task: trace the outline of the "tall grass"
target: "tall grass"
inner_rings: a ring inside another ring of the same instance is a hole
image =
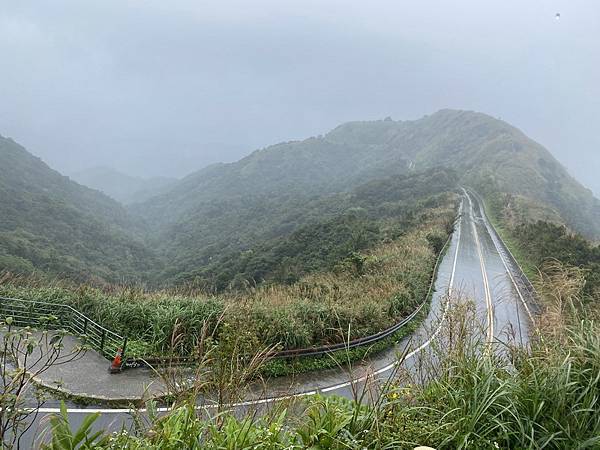
[[[68,304],[109,329],[131,338],[130,355],[138,351],[149,355],[165,354],[171,350],[170,340],[176,327],[185,333],[185,344],[181,347],[188,351],[194,347],[202,329],[206,323],[216,325],[225,308],[224,302],[216,298],[192,298],[168,292],[145,292],[140,288],[125,287],[118,289],[114,287],[107,291],[85,285],[74,287],[59,280],[50,283],[46,280],[35,280],[31,278],[12,277],[6,279],[0,285],[0,296],[12,297],[25,299]]]
[[[515,348],[511,342],[498,343],[494,352],[486,352],[473,307],[467,302],[458,302],[452,307],[449,318],[433,350],[422,357],[429,359],[422,364],[434,372],[432,377],[406,368],[371,397],[357,393],[353,399],[316,396],[273,411],[222,412],[216,415],[207,410],[197,411],[194,402],[186,404],[142,430],[114,435],[103,448],[157,449],[172,448],[254,448],[261,449],[306,448],[339,449],[411,449],[418,445],[427,445],[440,449],[591,449],[600,448],[600,335],[595,311],[579,307],[565,308],[554,303],[577,291],[577,279],[555,267],[553,276],[546,281],[545,291],[564,294],[546,298],[548,310],[560,311],[560,317],[554,316],[552,322],[559,330],[544,334],[542,339],[533,339],[527,348]]]
[[[341,342],[346,336],[341,336],[338,330],[351,331],[350,339],[374,333],[391,325],[400,318],[410,313],[425,297],[435,257],[426,237],[427,231],[410,232],[397,241],[380,245],[371,251],[362,255],[360,273],[353,267],[349,269],[345,267],[333,272],[311,275],[290,286],[270,286],[254,289],[230,300],[237,306],[231,312],[231,320],[255,330],[264,345],[272,345],[280,343],[283,348],[300,348],[312,345]]]
[[[410,420],[425,421],[436,425],[420,435],[419,440],[443,448],[600,448],[600,341],[596,310],[585,309],[581,304],[579,295],[585,281],[579,270],[554,264],[550,273],[540,284],[539,289],[544,295],[545,312],[540,319],[542,334],[533,336],[529,348],[514,347],[511,343],[505,343],[495,352],[482,351],[483,343],[471,337],[479,335],[471,333],[456,340],[459,345],[450,346],[435,378],[417,391],[417,405],[405,410]],[[473,321],[458,320],[461,325],[473,330]]]
[[[249,288],[243,292],[231,292],[217,296],[176,290],[147,292],[142,287],[116,286],[100,289],[85,285],[74,287],[62,282],[8,276],[0,277],[0,296],[5,296],[69,304],[106,327],[130,338],[129,356],[163,356],[171,350],[170,339],[177,325],[179,334],[185,337],[179,348],[181,355],[188,355],[195,346],[205,325],[218,328],[215,338],[224,342],[231,338],[228,333],[238,334],[241,329],[247,338],[247,346],[255,349],[276,346],[282,349],[290,349],[344,342],[350,329],[351,339],[381,331],[409,314],[425,297],[436,255],[431,241],[432,237],[447,237],[450,208],[439,208],[428,213],[420,227],[361,254],[354,254],[342,261],[333,271],[308,275],[292,285],[269,285]]]
[[[519,354],[511,366],[500,365],[489,355],[471,356],[457,360],[447,375],[429,384],[420,395],[426,406],[410,410],[413,417],[439,424],[424,436],[425,440],[444,448],[492,448],[497,445],[501,448],[598,448],[600,444],[600,407],[598,403],[600,392],[600,345],[597,337],[598,329],[595,323],[583,320],[579,326],[568,330],[571,342],[568,347],[553,347],[551,352],[543,345],[535,344],[531,351]]]

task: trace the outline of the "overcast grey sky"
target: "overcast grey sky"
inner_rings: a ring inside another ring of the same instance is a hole
[[[54,167],[66,173],[97,165],[110,165],[136,175],[182,175],[216,161],[231,161],[265,145],[320,134],[347,120],[384,118],[414,119],[442,108],[473,109],[506,119],[549,148],[580,180],[600,194],[600,15],[598,0],[438,0],[391,1],[311,0],[228,1],[24,0],[0,0],[0,134],[14,138]]]

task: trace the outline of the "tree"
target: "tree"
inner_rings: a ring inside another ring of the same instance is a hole
[[[68,352],[64,351],[63,342],[65,330],[39,331],[30,327],[15,327],[13,317],[6,317],[0,324],[0,436],[3,448],[11,449],[20,447],[20,442],[23,436],[34,424],[40,408],[44,402],[43,396],[38,395],[33,384],[35,379],[52,366],[71,362],[83,355],[84,347],[80,347]],[[43,320],[49,322],[54,322],[58,319],[53,316],[49,316]]]

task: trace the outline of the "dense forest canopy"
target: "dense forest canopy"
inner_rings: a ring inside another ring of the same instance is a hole
[[[41,271],[52,275],[82,280],[113,281],[142,279],[151,268],[160,267],[160,261],[142,240],[143,229],[121,205],[99,192],[80,185],[51,169],[39,159],[11,140],[0,137],[0,269],[21,272]]]
[[[364,250],[417,223],[429,203],[462,185],[470,185],[491,199],[490,193],[510,194],[523,205],[536,204],[536,217],[521,216],[520,221],[529,222],[541,217],[565,225],[591,238],[599,237],[600,203],[568,173],[545,149],[505,122],[474,112],[444,110],[415,121],[387,120],[345,123],[325,135],[299,141],[282,143],[257,151],[236,163],[212,165],[168,185],[142,202],[125,207],[110,198],[58,174],[10,139],[0,138],[0,268],[18,272],[42,271],[51,275],[101,283],[142,282],[150,286],[189,284],[213,291],[274,281],[289,283],[310,272],[331,269],[340,260],[357,251]]]

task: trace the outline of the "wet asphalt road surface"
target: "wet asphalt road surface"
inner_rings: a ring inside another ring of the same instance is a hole
[[[491,226],[485,217],[483,208],[477,196],[465,191],[451,243],[439,267],[435,288],[428,315],[416,332],[393,347],[370,358],[368,362],[359,365],[351,370],[333,369],[268,380],[265,384],[250,387],[249,400],[234,406],[239,410],[268,407],[282,398],[308,396],[316,393],[341,395],[349,398],[373,385],[373,379],[378,383],[386,382],[396,372],[399,356],[403,355],[402,370],[408,372],[421,370],[421,355],[433,348],[447,326],[449,303],[448,298],[462,297],[473,300],[481,327],[482,339],[491,342],[505,342],[510,339],[517,344],[527,345],[531,320],[509,272],[518,270],[507,261],[498,240],[494,241]],[[86,415],[97,411],[101,413],[95,428],[115,431],[132,424],[131,414],[126,409],[108,409],[70,405],[69,416],[73,426],[77,427]],[[56,412],[56,402],[48,402],[37,417],[34,425],[25,438],[22,448],[29,448],[46,424],[48,415]]]

